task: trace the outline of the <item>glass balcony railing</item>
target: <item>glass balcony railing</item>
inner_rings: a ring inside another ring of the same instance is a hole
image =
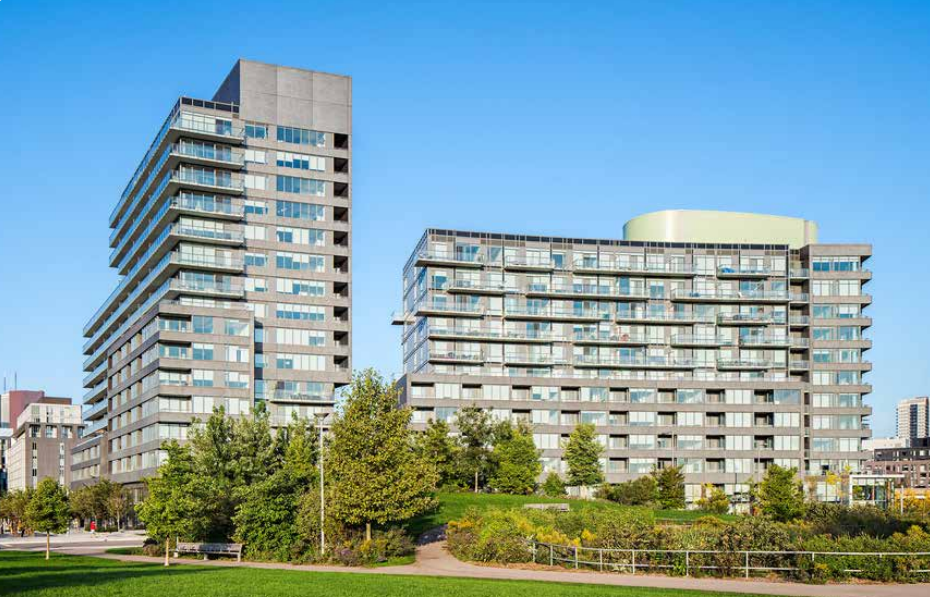
[[[674,289],[672,295],[672,299],[685,300],[732,301],[745,301],[749,302],[760,301],[789,301],[789,295],[787,291],[771,290],[736,291],[714,290]]]
[[[105,379],[86,392],[85,393],[83,399],[86,402],[91,400],[106,392],[108,384],[108,380]]]
[[[697,271],[693,265],[674,263],[656,263],[626,262],[613,261],[601,259],[602,260],[576,260],[572,262],[572,269],[577,271],[629,273],[663,275],[694,275]]]
[[[682,334],[673,334],[670,339],[670,344],[675,345],[702,346],[729,346],[734,344],[734,341],[728,338],[720,336],[706,335]]]
[[[550,332],[505,331],[489,329],[446,328],[430,326],[429,331],[429,336],[440,337],[472,338],[500,340],[552,341],[557,337]]]
[[[717,358],[717,367],[723,369],[762,369],[771,367],[772,365],[771,361],[763,359],[739,358]]]
[[[216,198],[211,196],[189,195],[183,194],[173,197],[170,202],[170,206],[179,210],[192,211],[207,214],[214,214],[235,217],[240,217],[244,216],[244,206],[242,202],[224,198],[225,199]]]
[[[644,344],[648,343],[648,339],[645,334],[625,333],[616,334],[602,333],[591,333],[577,332],[572,335],[575,342],[583,343],[587,342],[592,343],[629,344]]]
[[[619,357],[588,355],[576,355],[573,363],[577,366],[654,368],[692,368],[698,365],[690,359],[686,359],[663,356],[657,356],[645,355],[641,356]]]
[[[514,306],[505,307],[504,317],[525,317],[540,318],[563,319],[576,319],[583,320],[587,319],[608,321],[611,317],[610,311],[601,311],[593,309],[560,309],[552,307],[536,307]]]
[[[713,316],[694,313],[666,312],[626,311],[617,311],[616,319],[620,321],[637,321],[661,323],[709,323],[713,321]]]
[[[182,142],[172,145],[171,150],[172,154],[180,156],[222,162],[239,165],[244,165],[244,152],[240,149],[228,147],[205,144]]]
[[[780,323],[774,315],[770,313],[719,313],[717,316],[718,323],[726,323],[739,324],[743,323],[750,324],[759,324]]]
[[[238,296],[244,296],[244,288],[241,282],[234,282],[230,281],[226,282],[211,280],[175,278],[171,280],[170,288],[182,292],[193,292],[209,294],[216,294]]]
[[[485,360],[485,356],[483,352],[479,351],[442,351],[430,350],[429,355],[429,360],[436,361],[481,362]]]
[[[564,286],[540,284],[531,284],[526,287],[526,294],[541,294],[563,296],[592,296],[610,298],[632,298],[645,299],[649,297],[648,293],[643,289],[627,289],[615,288],[607,286],[577,284]]]
[[[467,303],[456,303],[431,300],[422,300],[417,303],[412,311],[415,313],[425,313],[432,312],[441,313],[460,314],[479,315],[484,314],[485,308],[483,304]]]
[[[469,253],[457,253],[453,254],[428,251],[422,251],[416,254],[416,261],[444,263],[471,264],[478,265],[485,263],[484,255]]]
[[[206,186],[220,188],[225,190],[240,191],[244,190],[244,179],[229,172],[223,171],[196,170],[194,169],[181,169],[179,170],[173,170],[170,174],[170,180],[183,184]]]
[[[775,336],[748,335],[740,337],[740,345],[747,346],[790,346],[790,339],[786,337]]]
[[[100,400],[99,402],[89,405],[85,404],[82,413],[82,417],[85,421],[96,418],[102,413],[106,413],[108,408],[108,400]]]
[[[240,228],[206,228],[187,226],[180,223],[176,223],[171,226],[171,234],[196,238],[214,240],[235,242],[239,243],[244,242],[244,231]]]
[[[97,432],[98,431],[106,429],[108,424],[108,417],[103,417],[85,426],[83,433],[83,437],[86,437]]]
[[[777,275],[784,276],[785,270],[776,271],[764,266],[744,266],[722,265],[717,267],[717,274],[720,278],[729,276],[738,277],[743,276],[764,277]]]

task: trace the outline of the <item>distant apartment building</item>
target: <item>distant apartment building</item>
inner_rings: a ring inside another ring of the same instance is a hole
[[[205,419],[219,406],[232,416],[244,415],[262,401],[276,424],[286,423],[293,414],[312,418],[332,411],[335,390],[350,381],[351,293],[351,78],[240,59],[211,100],[181,97],[173,105],[110,214],[110,265],[119,273],[119,283],[84,327],[86,439],[74,448],[76,486],[103,476],[130,485],[153,473],[163,458],[160,446],[167,439],[186,440],[192,419]]]
[[[56,398],[43,396],[25,406],[17,417],[7,455],[8,475],[8,490],[35,488],[41,479],[50,478],[67,488],[71,484],[71,448],[81,435],[83,427],[80,406],[71,404],[71,398]]]
[[[923,489],[930,489],[930,437],[907,440],[905,444],[892,447],[875,449],[872,459],[866,463],[866,471],[875,474],[904,474],[904,486],[908,488]]]
[[[930,397],[916,397],[909,399],[901,400],[898,404],[896,411],[897,434],[898,438],[913,439],[930,437]]]
[[[45,398],[45,393],[41,391],[24,390],[14,389],[9,391],[5,390],[0,396],[0,495],[8,490],[9,456],[17,421],[25,408],[30,404]]]
[[[496,418],[530,422],[545,471],[566,471],[561,446],[578,422],[593,424],[605,449],[602,462],[608,482],[625,481],[672,464],[684,468],[688,501],[698,498],[703,484],[717,485],[730,494],[741,494],[773,464],[797,468],[801,474],[820,475],[827,471],[860,471],[867,457],[861,442],[870,436],[863,397],[872,390],[863,377],[872,367],[864,357],[872,342],[864,336],[872,321],[865,311],[872,301],[864,289],[873,274],[864,267],[873,250],[866,244],[819,244],[814,222],[773,216],[694,211],[663,211],[635,218],[624,226],[624,240],[572,238],[430,229],[421,237],[403,271],[403,309],[393,317],[403,328],[403,401],[414,409],[414,423],[420,428],[433,418],[454,422],[458,409],[473,404],[488,410]]]

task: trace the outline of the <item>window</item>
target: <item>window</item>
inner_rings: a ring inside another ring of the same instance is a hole
[[[246,253],[244,262],[246,266],[257,267],[265,267],[267,264],[267,256],[262,253]]]
[[[278,293],[302,296],[322,297],[325,293],[325,283],[312,281],[278,278],[276,281],[276,289]],[[279,264],[280,262],[280,254],[279,256]]]
[[[651,426],[655,425],[656,416],[656,412],[629,412],[629,426]]]
[[[213,387],[214,383],[214,372],[205,370],[193,370],[193,385],[196,387]]]
[[[249,359],[249,349],[244,347],[232,346],[226,346],[226,360],[229,362],[244,363],[248,363]]]
[[[266,240],[266,228],[263,226],[246,225],[244,228],[244,235],[247,240],[258,240],[262,241]]]
[[[320,147],[326,146],[324,133],[311,130],[289,127],[277,126],[277,141]]]
[[[305,305],[282,303],[278,303],[276,309],[276,317],[280,319],[308,321],[325,321],[325,308],[320,306]]]
[[[227,319],[225,323],[225,329],[224,333],[227,335],[245,337],[249,337],[249,325],[247,321],[232,319]]]
[[[288,344],[293,345],[321,347],[325,345],[325,332],[316,330],[293,329],[285,328],[277,328],[275,331],[275,340],[277,344]]]
[[[249,387],[249,378],[248,374],[239,372],[226,372],[226,387],[240,389]]]
[[[265,278],[261,278],[247,277],[245,280],[244,289],[249,292],[267,292],[268,288],[267,285],[267,281]]]
[[[266,125],[253,123],[247,123],[245,126],[245,134],[247,138],[266,139],[268,136],[268,128]]]
[[[652,389],[637,389],[631,388],[629,391],[631,403],[652,403],[656,402],[656,390]]]
[[[288,176],[278,175],[276,188],[278,192],[292,193],[324,197],[326,192],[326,185],[325,181]]]
[[[321,355],[314,355],[283,353],[276,354],[276,367],[279,369],[284,369],[310,371],[321,371],[325,370],[325,357]]]
[[[297,244],[320,247],[325,246],[325,232],[322,230],[286,227],[279,226],[276,231],[277,242]]]
[[[263,201],[247,199],[244,204],[244,213],[248,215],[265,215],[268,213],[267,204]],[[264,234],[262,234],[262,239],[264,239]]]
[[[245,149],[245,161],[248,163],[267,164],[267,159],[266,152],[263,150],[249,149]]]
[[[209,316],[199,316],[195,315],[192,319],[194,333],[203,334],[213,334],[213,318]]]
[[[325,219],[325,210],[324,206],[315,204],[278,200],[276,203],[276,216],[283,217],[316,221],[321,221]]]
[[[317,156],[313,156],[297,153],[279,151],[277,154],[277,166],[306,170],[325,171],[325,158]]]
[[[257,190],[267,190],[267,178],[265,175],[249,174],[244,174],[244,185],[246,189]]]
[[[676,422],[678,426],[703,426],[703,413],[699,412],[679,412],[677,415],[677,420]]]
[[[321,272],[325,271],[325,257],[318,255],[304,254],[300,253],[278,252],[276,258],[276,264],[278,268],[299,271]]]
[[[208,344],[194,343],[192,348],[193,360],[214,360],[214,344]]]

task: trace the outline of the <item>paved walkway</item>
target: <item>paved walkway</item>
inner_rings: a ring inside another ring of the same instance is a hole
[[[698,590],[798,597],[929,597],[930,588],[929,584],[907,585],[846,584],[814,585],[729,579],[685,578],[660,575],[637,575],[580,571],[523,569],[475,565],[457,560],[446,551],[444,542],[436,542],[420,546],[417,551],[417,561],[411,565],[373,568],[355,568],[319,565],[298,565],[246,562],[240,563],[230,560],[212,560],[208,562],[187,559],[171,561],[177,563],[229,567],[241,566],[254,568],[346,573],[462,577],[499,580],[523,580],[647,587]],[[106,545],[68,549],[68,553],[99,556],[124,561],[155,563],[163,561],[159,558],[105,554]]]

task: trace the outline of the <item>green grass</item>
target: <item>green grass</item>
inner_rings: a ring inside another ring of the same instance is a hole
[[[741,597],[737,594],[524,581],[501,581],[455,578],[419,577],[378,574],[362,574],[214,567],[191,564],[178,564],[166,569],[160,564],[129,563],[97,558],[54,554],[49,562],[44,561],[44,553],[32,552],[0,551],[0,594],[33,597],[102,597],[130,595],[134,597],[363,597],[374,595],[381,597],[484,597],[488,595],[505,597]]]
[[[438,495],[439,507],[436,511],[413,519],[407,526],[411,533],[421,533],[462,517],[469,507],[487,508],[520,508],[529,503],[568,503],[572,510],[587,509],[621,509],[626,507],[611,502],[574,500],[563,498],[551,498],[540,496],[501,495],[493,494],[479,494],[464,492],[460,493],[443,493]],[[656,520],[674,522],[688,522],[707,515],[707,513],[697,511],[655,510]],[[729,521],[738,517],[733,515],[719,515],[718,518]]]

